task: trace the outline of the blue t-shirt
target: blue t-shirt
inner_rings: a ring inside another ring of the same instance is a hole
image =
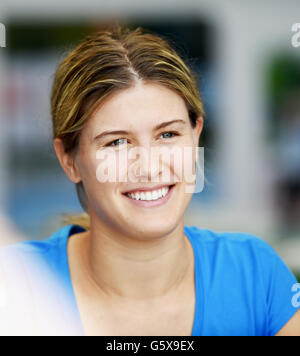
[[[184,231],[193,246],[195,265],[195,285],[196,301],[192,336],[208,335],[213,336],[273,336],[284,326],[300,307],[300,293],[296,294],[298,287],[297,280],[283,261],[271,246],[256,236],[244,233],[230,232],[217,232],[192,226],[185,226]],[[69,225],[60,229],[48,238],[40,241],[28,241],[6,246],[0,249],[0,275],[5,276],[2,285],[6,287],[1,306],[1,289],[0,293],[0,334],[18,333],[23,335],[34,331],[34,335],[85,335],[72,285],[68,263],[67,246],[68,237],[73,234],[85,231],[81,226]]]

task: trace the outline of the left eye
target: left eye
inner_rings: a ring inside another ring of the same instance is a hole
[[[172,135],[172,137],[168,137],[166,138],[171,138],[178,135],[176,134],[178,133],[172,132],[165,132],[161,135],[170,134]]]

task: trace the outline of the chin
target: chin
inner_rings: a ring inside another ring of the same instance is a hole
[[[135,238],[139,239],[140,240],[152,240],[163,237],[164,236],[170,233],[175,229],[177,225],[175,220],[171,221],[162,220],[160,221],[157,220],[156,224],[154,221],[145,222],[141,222],[140,224],[135,223],[130,230],[132,236],[132,231],[134,231]]]

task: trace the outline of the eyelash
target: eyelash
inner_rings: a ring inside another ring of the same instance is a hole
[[[179,136],[179,134],[177,132],[173,131],[166,131],[168,132],[164,132],[160,135],[168,134],[166,133],[170,134],[170,132],[173,136],[168,139],[170,139],[176,137],[174,136]],[[117,146],[116,147],[120,145],[111,145],[114,143],[122,139],[121,137],[120,139],[119,139],[112,141],[106,145],[104,146],[107,147],[113,147]]]

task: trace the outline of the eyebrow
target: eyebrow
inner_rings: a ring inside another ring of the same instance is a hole
[[[93,140],[94,141],[98,140],[104,137],[104,136],[115,135],[126,134],[130,134],[131,132],[124,130],[116,130],[114,131],[105,131],[95,137]],[[182,120],[171,120],[173,121],[164,122],[154,127],[153,131],[156,131],[160,129],[168,126],[175,123],[180,123],[185,125],[186,123],[186,121]]]

